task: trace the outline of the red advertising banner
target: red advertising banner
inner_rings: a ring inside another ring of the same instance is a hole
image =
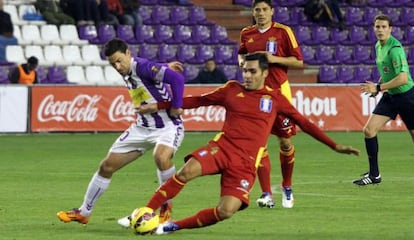
[[[31,132],[60,132],[69,131],[73,132],[92,131],[123,131],[134,121],[135,117],[133,106],[125,87],[95,86],[33,86],[31,97]],[[372,98],[361,94],[358,86],[297,85],[292,87],[293,105],[310,120],[324,130],[333,131],[361,131],[365,123],[380,97]],[[183,116],[186,131],[217,131],[221,129],[225,116],[225,110],[218,106],[209,106],[185,110]],[[214,86],[186,86],[185,95],[199,95],[214,90]],[[405,130],[405,126],[400,119],[388,123],[384,130]]]

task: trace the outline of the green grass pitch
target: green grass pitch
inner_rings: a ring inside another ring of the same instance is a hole
[[[293,139],[296,146],[296,161],[294,173],[294,186],[295,206],[291,209],[283,209],[280,205],[280,173],[276,137],[270,137],[269,147],[273,165],[272,181],[275,191],[274,195],[278,204],[275,209],[259,209],[254,202],[260,194],[259,183],[254,184],[249,209],[237,213],[230,219],[206,228],[186,230],[163,236],[137,236],[117,225],[116,219],[130,213],[135,208],[144,205],[157,187],[155,167],[150,152],[115,174],[108,190],[97,204],[89,223],[85,226],[75,223],[62,223],[56,217],[56,212],[80,206],[88,182],[113,141],[119,135],[114,133],[81,134],[0,135],[0,239],[10,240],[33,239],[65,239],[110,240],[147,239],[186,239],[225,240],[276,239],[280,240],[339,239],[414,239],[414,148],[408,132],[383,132],[379,134],[380,150],[380,165],[383,181],[379,186],[355,187],[351,182],[368,168],[362,132],[331,132],[327,134],[342,144],[349,144],[361,149],[361,157],[338,154],[301,132]],[[191,215],[203,208],[215,206],[219,198],[219,177],[207,176],[191,181],[175,199],[173,217],[177,219]],[[185,154],[207,142],[215,133],[187,133],[182,146],[174,159],[178,169]]]

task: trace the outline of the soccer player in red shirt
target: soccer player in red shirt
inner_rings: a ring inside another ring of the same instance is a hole
[[[253,16],[256,24],[243,29],[240,34],[239,59],[242,59],[242,55],[249,53],[260,52],[265,53],[270,64],[269,69],[269,73],[265,84],[275,89],[279,89],[286,98],[291,102],[292,99],[290,86],[288,81],[287,72],[289,67],[299,68],[303,68],[303,59],[301,51],[291,27],[272,21],[272,17],[274,13],[274,9],[270,0],[253,0]],[[283,114],[278,114],[271,133],[278,137],[279,141],[280,150],[279,154],[281,170],[283,180],[281,184],[282,196],[282,206],[286,208],[292,208],[294,204],[292,189],[292,177],[294,165],[294,156],[295,150],[290,138],[296,134],[296,129],[294,124]],[[259,206],[273,208],[275,204],[273,199],[270,180],[271,167],[270,166],[270,160],[266,150],[258,170],[258,177],[262,191],[261,197],[256,201]]]
[[[186,156],[184,166],[171,178],[164,183],[154,194],[146,206],[156,210],[166,201],[175,197],[190,180],[200,176],[217,174],[221,174],[221,197],[217,206],[201,210],[193,216],[173,222],[166,222],[158,226],[156,233],[163,234],[178,230],[205,227],[231,217],[235,213],[248,207],[249,203],[249,195],[255,181],[256,170],[261,160],[276,116],[280,113],[290,117],[306,132],[327,145],[337,152],[358,155],[360,151],[352,147],[337,144],[327,136],[317,127],[300,114],[278,90],[264,85],[264,81],[269,72],[267,59],[265,55],[260,53],[246,55],[243,67],[243,75],[244,83],[240,84],[236,81],[230,81],[221,87],[210,93],[200,96],[187,97],[183,99],[183,108],[195,108],[200,106],[217,105],[223,106],[226,110],[226,118],[221,132],[205,146],[199,148]],[[142,105],[136,110],[140,113],[148,113],[171,106],[171,102],[160,102],[156,104]]]

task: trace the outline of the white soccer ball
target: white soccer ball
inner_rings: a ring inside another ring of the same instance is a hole
[[[130,226],[136,234],[144,235],[146,234],[155,232],[159,224],[159,216],[150,208],[146,207],[142,207],[134,210],[131,215],[131,221]]]

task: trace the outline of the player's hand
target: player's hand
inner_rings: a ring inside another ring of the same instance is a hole
[[[369,94],[370,96],[375,97],[378,93],[376,86],[376,84],[370,81],[366,81],[366,82],[361,84],[361,92],[365,94]]]
[[[183,109],[182,108],[174,109],[176,108],[171,108],[169,112],[169,116],[170,114],[173,118],[174,117],[178,118],[183,112]]]
[[[140,114],[144,114],[153,113],[158,111],[158,107],[156,103],[151,103],[149,104],[144,104],[139,106],[135,108],[135,112]]]
[[[173,62],[169,62],[168,65],[169,68],[177,72],[182,73],[184,69],[183,68],[183,64],[181,62],[175,61],[171,61]]]
[[[349,146],[338,144],[337,146],[336,144],[335,150],[336,152],[346,154],[353,154],[359,156],[360,152],[360,150],[352,147],[353,146]]]

